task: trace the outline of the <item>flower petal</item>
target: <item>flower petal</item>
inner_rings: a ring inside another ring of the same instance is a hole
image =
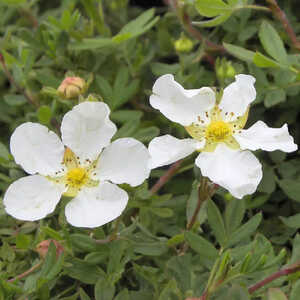
[[[241,132],[233,135],[240,145],[242,149],[256,150],[260,149],[268,151],[280,150],[286,152],[292,152],[297,150],[297,146],[294,142],[293,137],[289,134],[287,124],[285,124],[280,128],[271,128],[267,126],[264,122],[258,121],[248,129],[239,131]]]
[[[241,198],[246,195],[254,193],[258,185],[262,178],[262,168],[260,163],[256,157],[249,151],[232,150],[221,143],[214,152],[204,152],[200,153],[196,160],[196,164],[201,170],[203,176],[207,176],[211,181],[225,188],[236,198]]]
[[[157,79],[153,87],[153,94],[150,98],[150,104],[155,108],[159,110],[170,120],[181,124],[184,126],[190,125],[194,122],[198,122],[198,117],[205,121],[207,118],[205,113],[214,107],[215,101],[215,93],[211,88],[205,87],[198,89],[186,90],[178,83],[174,79],[173,75],[168,74],[162,76]]]
[[[117,130],[115,125],[109,118],[110,109],[104,102],[84,102],[75,106],[74,106],[72,110],[66,113],[62,121],[61,129],[63,142],[77,155],[82,159],[90,159],[94,160],[104,147],[109,144],[110,140]]]
[[[61,197],[61,196],[65,189],[63,185],[56,184],[39,175],[33,175],[21,178],[16,181],[9,186],[4,196],[3,202],[6,212],[15,218],[27,221],[33,221],[41,219],[53,212]]]
[[[149,144],[148,148],[151,156],[151,160],[150,164],[152,169],[162,166],[170,164],[189,155],[195,151],[203,148],[206,141],[200,142],[194,139],[178,139],[170,135],[165,135],[153,139]]]
[[[11,137],[10,144],[10,148],[11,152],[14,157],[17,164],[20,164],[25,171],[30,174],[39,173],[45,175],[52,175],[61,168],[61,163],[63,159],[64,151],[64,147],[58,136],[53,132],[48,130],[48,128],[39,124],[30,122],[26,122],[16,128]]]
[[[72,225],[78,227],[85,227],[92,228],[104,225],[120,216],[127,204],[128,200],[128,196],[126,192],[117,186],[108,182],[101,182],[98,187],[92,188],[85,188],[73,199],[66,205],[65,214],[68,222]]]
[[[248,75],[240,74],[234,77],[236,80],[224,89],[222,98],[219,107],[222,111],[222,116],[224,121],[234,121],[239,117],[245,114],[249,105],[255,100],[256,96],[256,91],[254,86],[255,80],[254,76]]]
[[[148,179],[151,170],[149,166],[150,155],[147,148],[140,142],[132,138],[120,138],[115,141],[104,149],[100,156],[95,172],[97,173],[96,178],[102,180],[109,180],[117,184],[126,183],[130,184],[132,186],[140,185],[147,177]]]

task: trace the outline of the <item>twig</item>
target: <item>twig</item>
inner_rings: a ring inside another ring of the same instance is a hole
[[[291,25],[290,24],[288,19],[285,13],[278,5],[276,0],[266,0],[267,4],[268,3],[270,8],[272,12],[282,24],[284,28],[292,42],[292,45],[298,50],[300,50],[300,41],[298,40],[296,35]]]
[[[8,280],[8,282],[13,282],[17,280],[21,279],[27,276],[36,270],[41,266],[42,262],[41,260],[40,262],[32,267],[28,270],[21,274],[13,278]]]
[[[297,263],[291,266],[280,270],[272,274],[261,281],[260,281],[252,286],[248,289],[249,294],[251,294],[255,292],[255,291],[277,279],[280,277],[284,276],[300,271],[300,263]]]
[[[226,49],[222,46],[214,43],[204,38],[200,32],[195,28],[193,26],[189,16],[186,12],[180,13],[182,12],[179,12],[177,0],[169,0],[164,2],[174,9],[176,13],[178,18],[182,24],[187,33],[189,33],[192,37],[201,42],[203,42],[209,47],[213,50],[224,52],[226,52]]]
[[[3,55],[0,52],[0,62],[2,66],[3,70],[11,85],[14,86],[19,93],[24,95],[28,102],[36,108],[39,108],[40,106],[34,99],[26,90],[19,86],[8,69],[5,62]],[[58,134],[60,131],[60,125],[58,121],[54,118],[52,118],[51,121],[52,126],[58,131]]]
[[[11,85],[14,86],[19,93],[24,95],[28,102],[37,108],[39,107],[38,103],[35,102],[35,101],[30,94],[27,93],[26,90],[19,86],[17,82],[14,79],[12,75],[8,69],[5,62],[3,55],[0,52],[0,62],[2,66],[3,70]]]
[[[183,13],[183,19],[182,17],[183,24],[187,32],[196,39],[202,42],[203,41],[205,42],[207,46],[214,50],[222,52],[226,52],[226,49],[222,46],[214,43],[204,38],[203,37],[201,33],[192,25],[189,15],[187,13]]]
[[[98,244],[106,244],[112,241],[119,239],[119,235],[118,230],[121,219],[121,217],[119,217],[116,221],[113,233],[107,237],[108,238],[103,239],[93,240]]]
[[[164,175],[159,178],[159,179],[151,189],[150,192],[153,194],[157,193],[163,186],[164,185],[169,181],[171,177],[175,175],[176,172],[182,164],[183,160],[180,160],[171,165],[171,166],[165,173]]]
[[[204,179],[198,189],[198,199],[196,208],[189,223],[187,224],[186,229],[189,230],[192,228],[196,221],[200,210],[203,203],[206,199],[206,196],[204,199],[203,194],[203,189],[206,189],[207,182]]]

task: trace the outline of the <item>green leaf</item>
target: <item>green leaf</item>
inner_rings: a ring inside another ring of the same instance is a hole
[[[264,55],[259,52],[257,52],[254,54],[253,61],[258,67],[262,67],[279,68],[280,66],[280,64]]]
[[[177,283],[175,279],[171,279],[165,286],[162,290],[159,296],[158,300],[160,300],[173,299],[172,295],[177,295],[177,299],[182,299],[182,295],[177,285]]]
[[[228,13],[222,14],[212,19],[207,21],[193,22],[193,24],[198,26],[201,27],[214,27],[219,25],[223,23],[227,20],[229,19],[232,14],[232,12],[230,12]]]
[[[112,105],[113,99],[113,90],[111,86],[107,80],[103,77],[98,75],[97,77],[96,75],[96,80],[95,80],[98,87],[100,91],[101,95],[104,99],[104,101],[111,104],[110,106]]]
[[[131,99],[130,98],[134,96],[137,92],[139,87],[139,80],[135,79],[128,83],[129,77],[129,72],[127,68],[123,66],[118,72],[114,83],[113,90],[113,96],[112,109],[115,109],[121,106]]]
[[[85,292],[81,287],[79,290],[80,300],[91,300],[91,299]]]
[[[246,288],[236,284],[229,288],[229,289],[224,298],[224,300],[250,300],[250,296]]]
[[[53,265],[55,264],[56,260],[56,247],[52,241],[51,241],[50,245],[49,245],[47,253],[43,263],[42,268],[40,273],[40,277],[46,277],[46,276],[49,272]]]
[[[73,257],[72,259],[67,266],[64,267],[64,271],[65,271],[67,275],[84,283],[89,284],[95,284],[99,279],[100,278],[104,277],[105,275],[104,271],[97,266],[94,265],[82,260]]]
[[[295,228],[296,229],[300,228],[300,213],[297,214],[290,217],[279,217],[285,225],[291,228]]]
[[[23,104],[27,103],[27,101],[25,97],[26,96],[20,95],[4,95],[4,100],[8,105],[12,106],[16,106],[25,105]]]
[[[265,98],[264,101],[265,107],[269,108],[270,107],[274,106],[278,104],[286,101],[286,93],[284,89],[275,89],[277,90],[272,90],[267,93]]]
[[[228,52],[234,56],[244,61],[249,62],[253,62],[254,56],[255,56],[255,52],[248,50],[239,46],[234,45],[226,43],[223,43],[223,45]]]
[[[284,293],[278,288],[269,288],[268,291],[267,296],[268,294],[267,298],[268,296],[267,300],[288,300],[288,299]]]
[[[273,168],[266,164],[264,164],[263,167],[263,177],[258,187],[258,191],[270,194],[275,191],[276,185],[276,181],[275,183],[276,175]]]
[[[51,280],[55,278],[58,275],[62,268],[64,260],[64,253],[61,253],[56,261],[52,266],[50,270],[45,277],[48,279],[46,280]]]
[[[90,236],[82,234],[71,234],[69,237],[71,242],[73,245],[75,247],[80,250],[90,252],[97,250],[97,244]]]
[[[164,242],[139,242],[134,245],[134,250],[137,254],[138,253],[148,256],[159,256],[163,254],[168,251],[167,244]]]
[[[226,10],[230,10],[230,6],[221,0],[196,0],[195,4],[196,8],[201,15],[208,17],[214,17],[218,15],[223,14]]]
[[[151,207],[150,209],[152,213],[162,218],[168,218],[173,216],[173,210],[169,208],[163,207]]]
[[[142,118],[143,114],[143,112],[135,110],[119,110],[117,111],[111,112],[110,117],[111,120],[115,122],[124,123],[125,123],[130,120],[139,120]]]
[[[281,63],[281,64],[288,65],[288,60],[286,51],[282,40],[277,32],[270,23],[269,23],[265,21],[261,24],[259,31],[259,37],[262,44],[266,52],[277,61]]]
[[[206,259],[213,260],[217,259],[218,255],[218,252],[212,243],[211,243],[202,237],[196,234],[189,231],[185,232],[185,238],[187,242],[193,250],[194,250],[199,254],[206,258]]]
[[[159,19],[159,17],[154,17],[155,10],[153,8],[146,11],[139,16],[135,19],[131,21],[122,28],[118,35],[123,34],[130,34],[129,38],[137,37],[137,36],[141,35],[147,31],[157,23]]]
[[[280,187],[288,197],[298,202],[300,202],[300,185],[298,180],[287,179],[283,179],[278,181]]]
[[[112,300],[114,296],[115,292],[115,288],[107,279],[103,278],[102,278],[98,280],[95,286],[95,299],[98,300]]]
[[[289,300],[297,300],[299,299],[300,291],[300,280],[298,280],[293,284],[292,289]]]
[[[20,249],[28,249],[30,246],[32,239],[33,238],[29,235],[21,234],[19,233],[16,238],[16,247]]]
[[[175,74],[176,72],[180,70],[180,65],[176,63],[174,64],[169,64],[154,62],[156,63],[151,64],[151,69],[154,75],[159,76],[169,73],[171,74]]]
[[[129,293],[127,289],[125,289],[120,292],[118,294],[114,299],[115,300],[130,300]]]
[[[262,215],[260,212],[253,217],[246,223],[243,225],[233,233],[231,235],[229,238],[228,244],[227,247],[233,246],[234,245],[253,234],[259,225],[262,219]]]
[[[227,204],[225,212],[225,221],[226,227],[228,234],[229,234],[235,231],[240,225],[243,219],[245,212],[246,208],[245,205],[245,201],[242,199],[233,199]]]
[[[142,143],[149,142],[154,138],[158,136],[160,132],[160,130],[159,128],[155,126],[150,126],[152,127],[142,128],[140,129],[132,136],[136,139],[142,142]]]
[[[40,106],[37,112],[38,119],[40,123],[47,125],[49,125],[52,116],[52,112],[50,107],[46,105],[41,105],[43,106]]]
[[[2,3],[9,5],[22,5],[26,3],[26,0],[1,0]]]
[[[97,38],[85,38],[78,42],[75,42],[69,45],[69,49],[72,50],[82,50],[99,49],[107,47],[112,47],[116,44],[114,42],[111,38],[107,38],[99,37]]]
[[[11,156],[8,150],[7,151],[7,147],[4,144],[0,142],[0,158],[2,158],[6,160],[10,160]]]
[[[219,244],[223,247],[225,246],[227,239],[227,235],[223,219],[219,210],[215,203],[210,199],[209,198],[207,205],[207,214],[208,222],[213,231],[214,234]]]
[[[125,123],[117,132],[114,136],[114,140],[119,138],[131,136],[135,133],[140,124],[140,121],[138,120],[134,120],[134,119]]]
[[[53,229],[49,227],[45,226],[44,226],[39,229],[50,237],[54,239],[60,241],[58,240],[62,240],[64,239],[62,235],[60,233]]]

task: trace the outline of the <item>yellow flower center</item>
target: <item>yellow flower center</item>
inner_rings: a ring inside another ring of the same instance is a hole
[[[62,164],[62,170],[55,173],[55,176],[46,178],[57,183],[65,186],[66,190],[62,195],[69,197],[74,197],[84,188],[89,188],[98,186],[99,182],[100,181],[94,178],[97,174],[96,168],[97,160],[91,162],[88,158],[83,162],[80,161],[78,156],[77,158],[70,148],[66,148]]]
[[[210,123],[206,129],[205,135],[206,139],[211,141],[214,142],[221,142],[223,141],[232,135],[232,131],[230,126],[226,123],[223,121],[214,121]]]
[[[88,174],[85,168],[78,167],[68,170],[68,171],[66,175],[66,181],[69,186],[73,188],[77,188],[78,189],[87,182],[88,178]]]

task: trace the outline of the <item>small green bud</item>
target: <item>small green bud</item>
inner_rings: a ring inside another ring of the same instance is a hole
[[[190,52],[193,48],[193,41],[191,40],[183,34],[182,34],[180,38],[174,42],[174,46],[176,51],[179,52]]]
[[[226,73],[226,77],[234,77],[236,74],[236,72],[234,68],[231,63],[232,62],[228,62],[227,67]]]
[[[66,99],[70,99],[78,97],[80,95],[84,94],[87,88],[87,84],[86,84],[85,80],[79,77],[66,77],[62,82],[58,88],[57,91],[58,91],[58,95]]]
[[[216,64],[216,72],[218,79],[222,81],[226,79],[227,78],[231,78],[235,76],[236,74],[236,72],[233,66],[232,65],[231,61],[228,61],[224,58],[220,59],[217,59]]]

